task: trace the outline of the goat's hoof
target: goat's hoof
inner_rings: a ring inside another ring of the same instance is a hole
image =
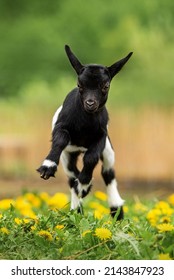
[[[49,179],[51,177],[55,177],[55,173],[57,170],[57,166],[48,167],[43,165],[39,167],[36,171],[40,173],[40,177],[45,180]]]
[[[110,213],[113,218],[116,216],[116,220],[119,221],[117,220],[121,220],[125,217],[124,216],[123,206],[119,207],[111,207],[110,209]]]

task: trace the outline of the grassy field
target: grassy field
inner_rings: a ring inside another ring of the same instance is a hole
[[[69,197],[63,193],[56,193],[52,196],[46,192],[36,193],[26,192],[15,198],[11,199],[4,199],[0,201],[0,259],[57,259],[62,260],[115,259],[137,260],[158,259],[167,260],[174,259],[174,193],[163,200],[141,201],[137,198],[133,201],[127,201],[124,207],[125,215],[125,219],[120,222],[110,218],[107,203],[107,197],[102,191],[95,191],[94,195],[90,196],[86,199],[84,204],[85,214],[82,216],[74,212],[69,211]]]

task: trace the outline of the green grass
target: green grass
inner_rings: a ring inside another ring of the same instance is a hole
[[[159,201],[155,200],[142,203],[139,201],[128,201],[125,206],[125,219],[120,222],[110,218],[107,207],[106,196],[100,192],[96,192],[86,199],[84,204],[85,214],[81,215],[69,210],[68,196],[62,193],[58,193],[51,197],[46,193],[25,193],[13,200],[9,199],[0,200],[0,259],[57,259],[61,260],[66,259],[86,260],[91,259],[124,259],[128,260],[147,259],[174,259],[174,248],[173,244],[174,236],[174,218],[172,215],[174,211],[174,195],[172,195],[164,201]]]

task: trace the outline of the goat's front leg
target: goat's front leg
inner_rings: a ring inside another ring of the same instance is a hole
[[[92,184],[92,177],[93,171],[99,160],[105,144],[105,137],[104,137],[94,144],[88,149],[84,155],[83,162],[83,166],[82,170],[79,174],[77,181],[76,179],[75,191],[78,196],[78,197],[82,198],[86,196],[89,192],[91,190]]]
[[[59,128],[58,130],[56,126],[55,127],[53,131],[52,144],[52,145],[51,149],[48,155],[41,165],[37,170],[40,174],[40,177],[46,180],[50,178],[55,176],[55,172],[57,171],[57,167],[59,163],[60,156],[63,150],[68,144],[70,139],[69,134],[67,131]]]

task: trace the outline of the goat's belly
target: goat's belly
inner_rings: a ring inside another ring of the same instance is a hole
[[[64,150],[64,151],[69,152],[86,152],[87,150],[88,149],[82,146],[78,146],[69,144]]]

